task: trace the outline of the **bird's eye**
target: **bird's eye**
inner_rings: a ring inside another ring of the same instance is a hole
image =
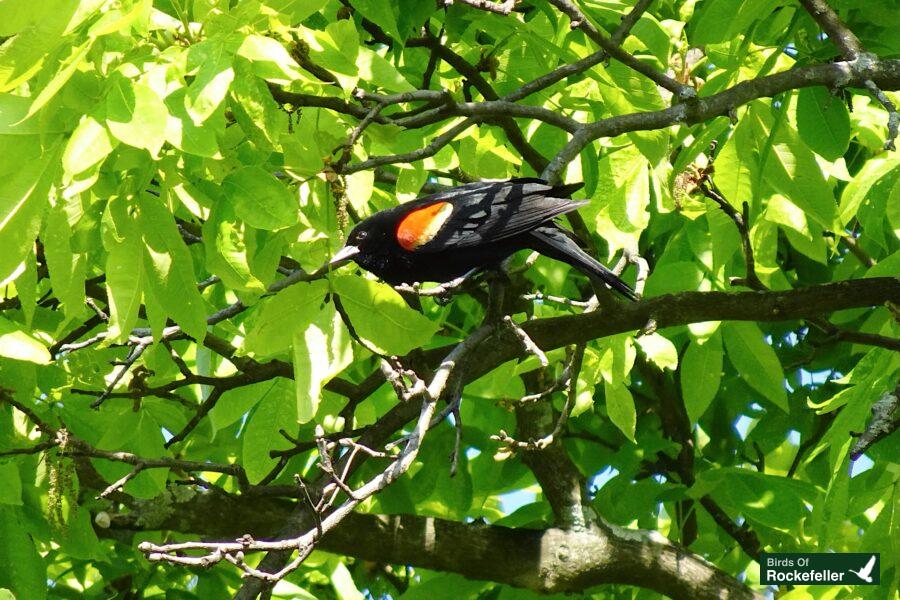
[[[365,231],[359,231],[356,236],[357,240],[363,240],[367,237],[368,233]]]

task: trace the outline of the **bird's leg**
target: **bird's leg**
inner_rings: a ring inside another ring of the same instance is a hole
[[[487,309],[485,316],[485,323],[497,324],[498,325],[502,323],[504,314],[504,300],[508,279],[505,274],[497,271],[489,271],[488,276],[489,292]]]

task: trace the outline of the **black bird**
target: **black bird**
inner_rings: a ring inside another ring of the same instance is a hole
[[[521,178],[507,181],[470,183],[423,197],[390,209],[381,211],[360,222],[349,234],[346,244],[333,258],[330,264],[341,263],[349,259],[391,285],[430,281],[443,283],[477,270],[497,268],[503,260],[519,250],[530,249],[568,264],[601,281],[631,300],[637,300],[634,291],[607,268],[580,248],[574,235],[556,225],[554,218],[575,210],[587,202],[567,199],[581,184],[553,186],[538,178]]]

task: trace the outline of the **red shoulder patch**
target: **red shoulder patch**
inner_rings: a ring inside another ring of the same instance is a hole
[[[397,225],[396,236],[399,245],[407,251],[413,251],[422,245],[433,239],[452,212],[452,205],[447,202],[439,202],[412,211],[402,218]]]

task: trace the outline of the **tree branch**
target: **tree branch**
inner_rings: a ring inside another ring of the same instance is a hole
[[[658,85],[670,91],[682,100],[688,100],[696,97],[696,90],[669,77],[652,66],[641,61],[622,49],[619,44],[608,38],[595,27],[574,3],[569,0],[548,0],[551,4],[570,18],[572,27],[580,29],[609,55],[639,73],[650,79]]]
[[[740,83],[720,93],[697,98],[688,103],[680,104],[658,111],[640,112],[614,116],[583,126],[554,158],[543,172],[542,177],[552,183],[558,182],[565,166],[575,158],[588,143],[602,137],[612,137],[632,131],[660,129],[681,123],[692,125],[719,116],[727,115],[736,108],[758,98],[775,96],[788,90],[816,86],[824,86],[830,88],[852,86],[865,87],[865,81],[871,80],[884,89],[900,89],[900,59],[887,60],[847,61],[801,67]]]
[[[840,18],[825,0],[800,0],[800,2],[811,16],[823,30],[845,59],[859,64],[863,64],[877,60],[876,56],[869,54],[858,38]],[[864,79],[862,84],[888,112],[888,136],[884,144],[885,150],[895,150],[894,142],[900,130],[900,114],[893,103],[883,92],[872,79]]]
[[[533,473],[552,508],[557,526],[566,529],[584,530],[597,520],[586,491],[586,479],[571,459],[558,436],[553,436],[549,443],[540,448],[524,449],[521,455],[522,460]],[[518,402],[515,407],[517,437],[523,440],[539,440],[553,433],[558,422],[549,399],[543,398],[533,402]],[[539,378],[540,370],[523,375],[522,379],[526,382],[526,391],[534,393],[545,388]]]
[[[865,48],[857,37],[846,25],[828,4],[825,0],[799,0],[800,3],[826,34],[831,42],[837,47],[843,57],[849,60],[855,60],[861,54],[865,52]]]
[[[514,529],[413,516],[387,516],[368,514],[351,514],[322,539],[320,549],[363,559],[457,573],[472,579],[490,580],[541,593],[580,592],[596,585],[609,584],[637,585],[674,598],[692,600],[757,597],[745,586],[704,560],[656,533],[597,525],[581,531],[560,529]],[[177,510],[151,512],[152,503],[146,507],[146,514],[156,516],[148,522],[142,511],[112,515],[113,528],[178,531],[206,537],[230,539],[249,531],[254,538],[273,536],[282,523],[290,519],[291,504],[276,498],[243,498],[217,493],[204,493],[178,505]]]
[[[860,435],[858,440],[851,449],[850,454],[851,460],[856,460],[864,454],[871,446],[900,428],[900,417],[893,416],[900,406],[900,385],[891,392],[885,392],[881,398],[872,405],[871,409],[872,417],[864,432]]]

